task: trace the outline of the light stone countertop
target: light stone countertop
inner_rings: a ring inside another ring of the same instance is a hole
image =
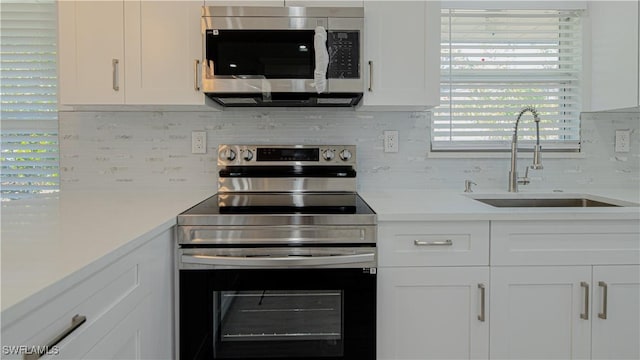
[[[63,291],[73,284],[90,275],[176,224],[176,215],[210,196],[214,192],[156,193],[64,192],[54,195],[6,202],[2,202],[1,219],[1,304],[3,323],[11,320],[40,305],[42,301]]]
[[[2,203],[1,260],[1,305],[3,321],[17,318],[75,283],[97,271],[143,243],[175,225],[176,215],[214,194],[201,192],[183,193],[153,193],[64,192],[57,195]],[[502,197],[561,196],[566,197],[576,194],[562,193],[529,193],[525,191],[515,194],[499,191],[476,192],[469,194],[447,190],[437,191],[363,191],[359,193],[377,213],[378,221],[505,220],[607,220],[640,219],[640,207],[592,208],[577,209],[573,208],[530,208],[526,209],[496,208],[473,200],[468,196]],[[638,191],[599,190],[577,193],[608,199],[640,203]]]
[[[501,220],[613,220],[640,219],[640,207],[599,207],[577,208],[502,208],[494,207],[472,199],[472,197],[485,198],[528,198],[559,197],[567,198],[572,197],[587,197],[598,200],[640,204],[640,198],[639,191],[629,190],[610,190],[603,189],[581,192],[551,192],[529,191],[524,190],[518,193],[509,193],[503,190],[493,190],[475,191],[471,193],[458,192],[449,190],[423,190],[374,191],[362,190],[358,192],[377,214],[378,222],[391,221],[442,221]]]

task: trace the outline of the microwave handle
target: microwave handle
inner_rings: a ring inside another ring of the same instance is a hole
[[[317,93],[319,94],[326,91],[327,80],[326,79],[326,75],[329,62],[329,57],[327,47],[327,33],[325,27],[319,26],[315,28],[314,42],[315,58],[314,82]]]

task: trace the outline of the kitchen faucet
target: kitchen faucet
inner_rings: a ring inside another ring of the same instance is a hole
[[[539,124],[540,120],[537,112],[535,108],[531,106],[527,106],[521,110],[517,117],[511,145],[511,168],[509,172],[509,192],[518,192],[518,184],[521,184],[525,185],[529,183],[528,174],[529,168],[534,169],[542,169],[543,167],[541,162],[540,153],[541,149],[539,131]],[[525,176],[521,178],[518,177],[517,170],[517,146],[518,126],[522,115],[527,112],[529,112],[533,115],[536,126],[536,144],[534,148],[533,164],[526,168]]]

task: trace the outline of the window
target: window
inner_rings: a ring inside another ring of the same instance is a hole
[[[36,193],[57,191],[59,186],[58,169],[59,164],[58,149],[57,84],[56,55],[57,23],[56,1],[52,0],[2,0],[0,7],[1,47],[0,51],[1,59],[0,75],[1,87],[1,192],[3,201],[32,195]]]
[[[441,20],[441,106],[434,109],[432,116],[431,142],[433,151],[445,150],[484,150],[489,151],[509,149],[517,115],[524,106],[534,106],[540,114],[540,135],[543,149],[567,150],[578,151],[580,144],[580,133],[582,33],[580,10],[479,10],[443,9]],[[521,119],[518,131],[519,142],[535,141],[535,126],[529,113]]]

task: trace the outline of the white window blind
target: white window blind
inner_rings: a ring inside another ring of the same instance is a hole
[[[0,10],[1,66],[0,70],[1,92],[1,186],[2,200],[16,199],[38,193],[55,191],[59,188],[58,165],[57,71],[56,66],[57,20],[56,2],[52,0],[0,0]]]
[[[432,150],[509,150],[514,128],[515,120],[520,110],[526,106],[534,106],[540,114],[540,130],[542,149],[578,150],[580,145],[580,132],[582,39],[581,10],[477,10],[443,9],[441,20],[441,105],[433,110],[431,138]],[[523,116],[518,129],[519,141],[524,143],[535,140],[535,127],[530,114]]]

